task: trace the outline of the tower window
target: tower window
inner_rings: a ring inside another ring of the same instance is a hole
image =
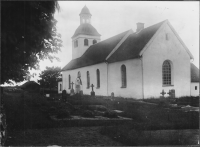
[[[84,46],[88,46],[88,39],[84,39]]]
[[[78,47],[78,40],[75,40],[74,42],[74,46],[75,48]]]
[[[122,88],[126,88],[127,84],[126,77],[126,67],[127,66],[123,65],[121,67],[121,78],[122,84]]]
[[[197,90],[197,86],[195,86],[195,90]]]
[[[98,42],[95,40],[93,40],[93,44],[96,44]]]

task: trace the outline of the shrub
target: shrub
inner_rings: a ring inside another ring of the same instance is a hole
[[[103,116],[105,117],[112,118],[118,118],[117,113],[113,111],[106,111]]]
[[[56,108],[54,107],[52,107],[48,110],[51,112],[55,112],[56,110]]]
[[[81,116],[86,117],[91,117],[91,118],[95,116],[93,112],[89,110],[85,110],[82,114]]]
[[[59,119],[68,118],[70,117],[70,112],[67,110],[61,109],[58,113],[56,117]]]

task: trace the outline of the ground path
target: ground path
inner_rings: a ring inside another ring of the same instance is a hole
[[[22,131],[13,131],[11,134],[7,135],[11,137],[12,138],[8,138],[5,145],[8,146],[46,146],[50,145],[67,146],[121,146],[123,145],[118,142],[114,141],[108,137],[100,134],[100,127],[65,127],[67,128],[62,128],[42,129],[28,130],[24,132]]]

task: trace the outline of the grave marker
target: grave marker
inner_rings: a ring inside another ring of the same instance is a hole
[[[91,85],[92,89],[91,94],[91,96],[95,96],[95,92],[93,90],[94,85],[92,83]]]

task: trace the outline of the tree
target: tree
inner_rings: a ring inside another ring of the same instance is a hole
[[[61,36],[57,33],[56,26],[57,21],[54,18],[54,14],[57,8],[59,10],[58,2],[54,0],[55,1],[2,1],[1,4],[1,66],[1,85],[5,82],[9,82],[11,80],[18,82],[23,81],[26,77],[29,68],[38,69],[39,65],[39,61],[44,59],[48,59],[52,61],[54,59],[59,59],[53,54],[59,52],[62,45]]]
[[[58,86],[58,82],[61,78],[61,69],[60,67],[56,67],[52,66],[54,67],[46,67],[46,68],[43,72],[42,70],[41,74],[38,76],[42,79],[37,81],[39,82],[41,87],[44,88],[57,88]]]

